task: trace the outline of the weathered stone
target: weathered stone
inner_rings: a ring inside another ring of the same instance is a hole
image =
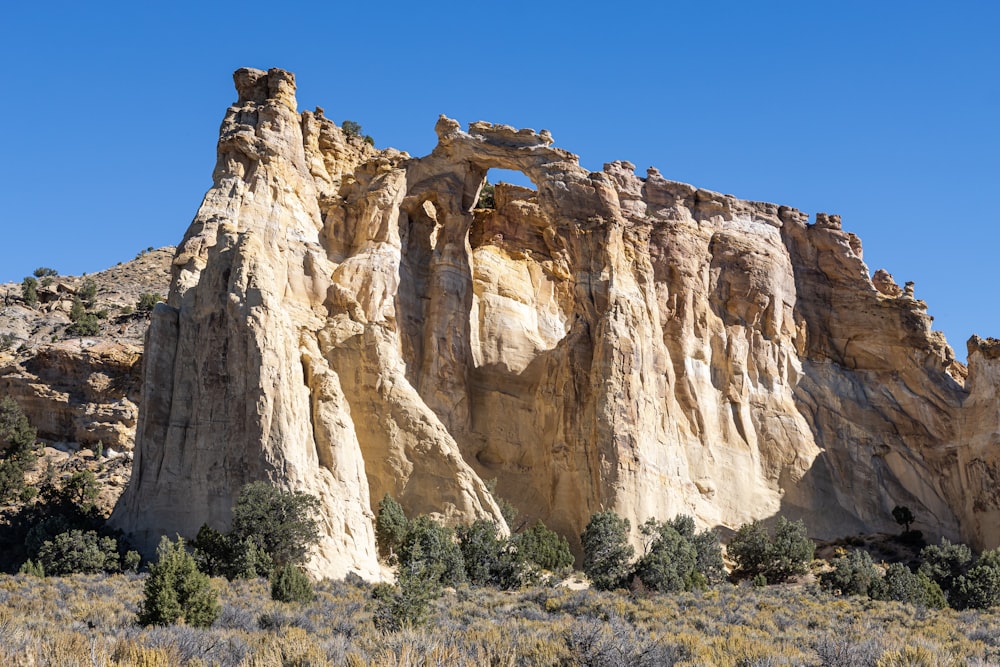
[[[996,450],[1000,373],[990,344],[976,343],[966,388],[954,355],[924,309],[885,274],[870,278],[858,237],[842,230],[840,216],[817,214],[814,225],[798,210],[733,197],[666,180],[653,168],[641,179],[628,162],[614,162],[591,174],[545,133],[477,122],[466,131],[443,115],[437,122],[438,145],[429,156],[417,159],[350,139],[321,113],[295,114],[294,77],[283,70],[236,72],[239,99],[223,120],[214,184],[178,250],[168,305],[158,306],[149,332],[134,476],[112,519],[148,551],[161,533],[194,534],[203,522],[225,529],[239,486],[261,477],[321,497],[325,536],[312,564],[317,574],[377,576],[371,510],[385,492],[395,495],[409,512],[433,512],[450,521],[501,517],[482,480],[494,478],[527,522],[540,518],[574,542],[593,511],[613,508],[633,522],[691,513],[701,525],[730,527],[779,514],[804,518],[818,537],[895,528],[891,507],[907,504],[925,533],[997,545]],[[520,170],[537,188],[497,185],[493,210],[475,208],[489,168]]]
[[[85,343],[75,340],[45,345],[23,360],[13,359],[0,367],[0,394],[14,398],[27,415],[40,436],[49,440],[94,445],[99,442],[104,446],[131,450],[138,411],[142,349],[134,345],[104,341]]]

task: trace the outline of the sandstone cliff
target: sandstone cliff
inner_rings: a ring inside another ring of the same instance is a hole
[[[1000,365],[994,342],[973,342],[968,381],[910,285],[901,290],[887,273],[871,278],[857,237],[842,230],[839,217],[817,214],[814,224],[794,208],[741,200],[665,179],[653,168],[641,179],[625,161],[589,173],[548,134],[479,122],[465,130],[445,116],[437,122],[438,146],[426,158],[372,148],[316,112],[297,113],[291,73],[243,69],[234,74],[239,97],[223,120],[214,182],[175,256],[169,302],[156,308],[148,336],[134,473],[112,519],[149,551],[160,533],[194,534],[203,521],[224,529],[238,487],[258,477],[318,495],[324,505],[324,539],[312,565],[317,574],[377,576],[371,510],[384,493],[393,493],[410,512],[433,512],[453,522],[500,515],[482,480],[492,478],[528,521],[539,518],[574,541],[592,512],[611,507],[634,522],[688,512],[704,525],[728,527],[777,513],[804,518],[819,537],[892,528],[891,508],[906,503],[924,531],[994,547],[1000,539],[995,492]],[[490,168],[521,170],[537,189],[498,185],[495,210],[474,208]]]

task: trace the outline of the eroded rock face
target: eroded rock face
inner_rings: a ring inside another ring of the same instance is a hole
[[[138,411],[141,380],[140,374],[142,350],[140,346],[110,341],[72,340],[42,346],[24,359],[13,358],[0,365],[0,395],[12,397],[24,411],[42,438],[91,446],[98,444],[121,451],[131,449]]]
[[[501,515],[481,480],[492,478],[528,521],[540,518],[573,541],[594,511],[611,507],[635,523],[689,513],[705,526],[731,526],[780,513],[805,519],[819,537],[894,528],[892,506],[908,504],[924,532],[996,545],[997,363],[985,342],[972,354],[968,389],[953,354],[911,289],[901,290],[887,273],[870,279],[857,237],[842,230],[840,216],[817,214],[814,225],[797,209],[746,201],[666,180],[653,168],[641,179],[630,163],[616,162],[593,174],[543,133],[475,122],[465,131],[444,116],[437,122],[438,146],[423,159],[369,146],[316,113],[297,114],[291,73],[240,69],[235,76],[239,98],[223,120],[215,180],[177,253],[168,305],[157,307],[149,333],[134,476],[112,519],[149,550],[162,533],[194,534],[203,522],[224,529],[240,485],[261,478],[318,495],[324,507],[324,543],[311,564],[318,574],[377,576],[371,509],[388,492],[412,512],[432,512],[454,522]],[[497,185],[495,210],[474,208],[491,168],[520,170],[537,188]]]

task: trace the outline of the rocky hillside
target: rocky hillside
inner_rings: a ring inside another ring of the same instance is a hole
[[[322,110],[298,113],[291,73],[243,69],[234,74],[238,97],[222,123],[213,185],[177,251],[168,301],[153,312],[146,354],[134,476],[112,519],[148,552],[162,533],[193,534],[203,522],[225,529],[233,500],[243,483],[263,478],[322,498],[324,540],[311,566],[320,574],[377,576],[372,507],[389,492],[411,512],[429,512],[453,521],[502,516],[482,480],[497,478],[499,491],[530,520],[538,518],[572,539],[596,510],[611,508],[637,523],[685,512],[706,526],[732,527],[753,518],[802,517],[820,538],[894,528],[891,510],[897,503],[912,507],[920,530],[988,546],[1000,544],[998,478],[1000,343],[972,339],[967,374],[910,287],[865,266],[860,239],[842,229],[840,217],[736,198],[668,180],[652,167],[641,177],[624,161],[589,173],[547,133],[479,122],[465,129],[444,116],[437,123],[438,146],[425,158],[374,148],[326,119]],[[478,208],[479,194],[492,168],[519,170],[536,188],[497,187],[494,209]]]
[[[10,395],[19,403],[43,439],[53,443],[92,446],[98,444],[120,452],[132,449],[139,400],[142,345],[150,313],[137,311],[142,295],[166,295],[169,285],[173,247],[143,250],[135,259],[94,274],[82,276],[43,276],[38,279],[37,303],[25,302],[21,284],[0,284],[0,395]],[[73,315],[80,319],[90,315],[91,328],[74,329]],[[74,312],[74,299],[79,299],[83,315]]]

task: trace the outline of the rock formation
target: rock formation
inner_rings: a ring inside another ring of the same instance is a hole
[[[147,323],[146,315],[134,311],[141,294],[165,294],[169,285],[169,265],[175,248],[142,251],[134,260],[86,277],[58,276],[49,285],[44,282],[38,287],[39,305],[30,308],[19,301],[20,285],[0,285],[0,395],[12,397],[21,407],[42,438],[53,443],[71,443],[87,446],[100,444],[120,452],[132,450],[140,397],[142,342]],[[69,331],[72,300],[86,281],[92,281],[96,289],[92,310],[101,313],[95,335],[73,335]]]
[[[214,182],[177,252],[168,302],[157,307],[148,334],[134,473],[112,519],[149,551],[161,533],[194,534],[203,522],[225,529],[233,500],[243,483],[260,478],[316,494],[324,505],[323,542],[311,564],[317,574],[377,576],[371,510],[386,492],[398,497],[409,512],[432,512],[451,522],[501,516],[482,480],[497,478],[499,491],[530,521],[539,518],[574,541],[593,511],[611,507],[636,523],[688,512],[703,525],[727,527],[778,514],[804,518],[817,537],[895,528],[890,510],[898,503],[911,507],[923,531],[994,547],[1000,540],[996,492],[1000,364],[995,342],[971,342],[969,379],[913,292],[880,273],[873,284],[857,237],[842,230],[839,216],[818,214],[813,225],[795,208],[741,200],[665,179],[653,168],[641,179],[627,161],[590,173],[547,134],[478,122],[463,131],[456,121],[440,117],[437,148],[424,158],[372,147],[315,112],[297,113],[291,73],[242,69],[234,75],[239,98],[223,120]],[[519,170],[537,189],[497,185],[494,210],[475,208],[489,168]]]
[[[99,442],[119,451],[132,449],[141,379],[140,374],[141,346],[97,340],[87,344],[73,340],[46,345],[22,361],[0,366],[0,394],[14,398],[44,439],[93,445]]]

